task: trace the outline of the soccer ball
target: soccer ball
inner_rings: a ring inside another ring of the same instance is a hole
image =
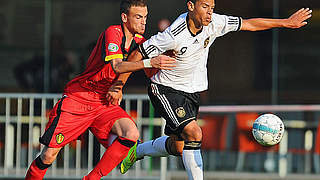
[[[255,139],[259,144],[266,146],[270,146],[278,144],[281,140],[283,136],[284,132],[284,125],[281,119],[277,116],[273,114],[263,114],[256,119],[253,124],[252,132]]]

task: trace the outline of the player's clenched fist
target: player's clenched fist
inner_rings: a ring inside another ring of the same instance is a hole
[[[176,67],[176,65],[174,64],[176,61],[175,59],[165,55],[160,55],[158,56],[157,56],[151,59],[150,63],[153,68],[157,68],[166,70],[170,70],[174,67]]]

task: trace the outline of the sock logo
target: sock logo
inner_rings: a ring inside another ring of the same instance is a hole
[[[62,143],[64,139],[64,135],[61,133],[60,133],[56,135],[56,140],[57,144],[61,144]]]
[[[184,144],[185,142],[184,146],[184,150],[196,150],[201,148],[201,143],[203,142],[199,141],[185,141]]]

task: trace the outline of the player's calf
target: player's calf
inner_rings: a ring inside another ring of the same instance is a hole
[[[123,137],[124,137],[133,141],[137,141],[139,139],[140,135],[140,134],[137,128],[133,128],[129,130],[128,130]]]
[[[40,155],[33,161],[28,170],[26,175],[25,180],[42,180],[47,170],[51,165],[56,158],[61,148],[50,148],[46,147],[42,150],[41,155]]]
[[[42,163],[48,164],[52,164],[55,160],[61,148],[50,148],[46,146],[42,151],[40,155],[41,159],[44,162]]]

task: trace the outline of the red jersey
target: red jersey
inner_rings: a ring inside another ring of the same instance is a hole
[[[129,49],[125,49],[125,45],[126,39],[121,25],[113,25],[106,29],[100,36],[95,47],[92,52],[87,62],[86,68],[84,72],[69,82],[65,87],[64,91],[66,95],[74,95],[83,98],[87,100],[92,100],[92,93],[101,100],[108,91],[111,86],[117,79],[119,75],[115,73],[111,64],[111,60],[118,58],[123,59],[123,61],[126,61],[128,56],[131,52],[137,48],[138,44],[140,44],[145,40],[142,35],[136,34],[131,44]]]

